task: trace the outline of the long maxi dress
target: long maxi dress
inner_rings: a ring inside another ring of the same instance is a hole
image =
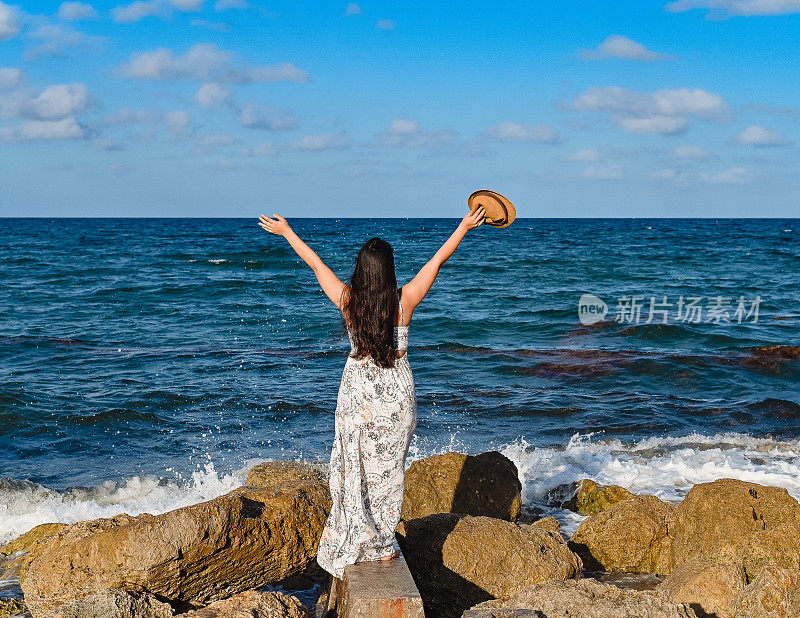
[[[341,579],[345,566],[361,561],[378,560],[395,552],[395,530],[399,522],[404,493],[404,468],[410,440],[416,425],[416,404],[414,382],[406,352],[396,360],[393,368],[378,367],[370,357],[359,359],[348,356],[343,373],[337,400],[334,441],[331,454],[329,483],[332,500],[332,508],[321,536],[316,559],[321,567]],[[408,326],[395,326],[394,333],[397,350],[407,351]],[[352,334],[348,331],[352,353],[356,350]],[[402,324],[402,306],[400,302],[400,315]]]

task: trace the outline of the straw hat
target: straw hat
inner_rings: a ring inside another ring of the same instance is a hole
[[[470,211],[475,211],[478,207],[483,206],[485,211],[485,223],[492,226],[500,228],[506,227],[512,223],[516,216],[516,210],[512,203],[505,197],[491,190],[479,190],[472,193],[468,199],[468,204]]]

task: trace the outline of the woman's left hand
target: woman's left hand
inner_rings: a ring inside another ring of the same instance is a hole
[[[484,223],[485,217],[485,208],[481,205],[476,209],[467,213],[463,218],[460,224],[467,231],[477,228]]]
[[[284,236],[292,230],[285,218],[273,212],[274,219],[261,214],[259,218],[259,225],[265,230],[273,234]]]

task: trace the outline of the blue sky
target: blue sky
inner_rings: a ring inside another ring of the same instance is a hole
[[[469,193],[478,188],[496,189],[516,202],[519,216],[561,217],[671,216],[735,217],[798,216],[800,115],[800,0],[700,0],[609,2],[257,2],[253,0],[138,0],[134,2],[0,2],[0,216],[255,216],[260,212],[297,216],[461,216]]]

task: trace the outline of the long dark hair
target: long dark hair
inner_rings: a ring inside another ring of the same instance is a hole
[[[356,350],[353,354],[354,358],[372,357],[374,363],[380,367],[389,368],[395,366],[396,350],[393,334],[398,318],[398,292],[393,251],[391,244],[375,236],[364,244],[357,255],[349,287],[344,292],[342,317],[346,326],[350,328]]]

